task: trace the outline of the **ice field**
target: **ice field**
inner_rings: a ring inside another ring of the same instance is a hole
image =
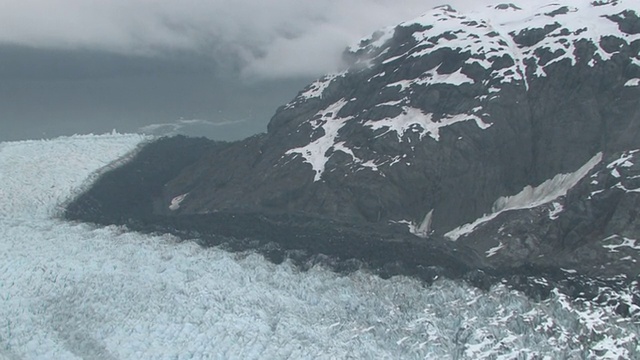
[[[569,299],[559,293],[540,303],[501,285],[486,293],[461,282],[441,279],[429,287],[411,278],[397,277],[385,280],[362,271],[344,277],[317,266],[303,273],[287,262],[276,266],[253,252],[231,253],[215,248],[205,248],[169,235],[153,236],[130,232],[120,227],[103,227],[67,222],[58,218],[65,202],[91,183],[101,171],[127,159],[146,138],[138,135],[113,134],[97,136],[73,136],[53,140],[0,143],[0,359],[341,359],[345,358],[406,359],[416,358],[453,359],[627,359],[640,357],[638,338],[640,327],[632,318],[619,317],[611,309]]]

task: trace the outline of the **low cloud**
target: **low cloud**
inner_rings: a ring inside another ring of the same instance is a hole
[[[219,127],[239,124],[245,122],[247,119],[214,121],[199,119],[185,119],[181,118],[174,122],[168,123],[149,124],[138,129],[140,133],[155,135],[173,135],[181,133],[186,129],[198,126],[213,127]]]
[[[214,61],[240,72],[246,80],[314,76],[334,70],[339,66],[340,54],[344,48],[379,28],[415,17],[435,6],[440,5],[442,1],[416,0],[233,0],[184,0],[178,1],[144,0],[22,0],[0,2],[0,43],[32,47],[71,50],[96,50],[136,56],[166,56],[177,52],[209,57]],[[478,7],[478,1],[459,0],[451,2],[459,8]]]

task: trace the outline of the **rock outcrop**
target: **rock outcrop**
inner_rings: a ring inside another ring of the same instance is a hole
[[[481,269],[501,273],[526,267],[599,277],[636,276],[640,273],[640,219],[638,215],[640,127],[640,24],[637,1],[570,1],[528,9],[512,4],[498,5],[480,13],[464,14],[443,6],[411,21],[377,32],[344,53],[348,69],[322,78],[305,88],[289,103],[279,108],[269,123],[268,132],[235,143],[219,144],[172,169],[171,176],[161,178],[163,184],[145,195],[145,212],[129,213],[120,222],[170,223],[188,232],[187,219],[203,219],[192,228],[242,238],[262,238],[286,244],[285,249],[294,249],[310,230],[299,224],[319,224],[309,244],[341,237],[336,234],[353,229],[352,238],[379,239],[357,243],[364,248],[379,240],[386,244],[378,249],[389,254],[388,242],[422,244],[424,258],[408,261],[412,267],[430,265],[439,255],[448,258],[457,270]],[[96,221],[84,213],[99,191],[99,184],[69,207],[68,217]],[[404,260],[404,251],[389,257],[391,263]],[[349,255],[367,261],[365,251],[355,251]],[[234,226],[230,216],[246,217]],[[103,193],[102,198],[112,200],[116,197]]]

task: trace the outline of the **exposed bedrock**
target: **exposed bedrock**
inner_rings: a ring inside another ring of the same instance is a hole
[[[438,267],[458,276],[481,268],[486,274],[526,273],[528,268],[566,276],[614,277],[620,275],[632,279],[639,274],[640,224],[637,211],[640,188],[636,149],[640,149],[640,36],[634,1],[576,2],[574,6],[550,5],[532,12],[513,6],[498,6],[481,14],[463,14],[444,6],[415,19],[376,33],[345,52],[346,71],[325,76],[308,86],[273,115],[266,132],[234,143],[210,143],[201,139],[163,139],[145,148],[134,161],[104,176],[93,188],[69,206],[67,217],[103,223],[123,223],[138,229],[167,229],[211,240],[212,234],[239,239],[254,239],[258,247],[281,249],[271,253],[304,250],[311,255],[323,254],[367,262],[378,268],[411,268],[414,273],[418,267]]]

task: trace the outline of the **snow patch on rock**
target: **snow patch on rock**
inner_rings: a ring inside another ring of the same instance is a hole
[[[559,202],[553,202],[552,205],[552,209],[550,209],[549,214],[549,219],[554,220],[558,218],[560,213],[564,210],[564,209],[563,205]]]
[[[624,86],[629,87],[635,87],[640,86],[640,78],[635,78],[628,80],[624,85]]]
[[[395,132],[399,141],[402,142],[404,134],[409,131],[414,131],[419,133],[420,139],[427,135],[438,142],[440,136],[440,129],[460,122],[473,121],[481,129],[488,129],[492,124],[484,122],[481,118],[475,115],[466,114],[448,115],[436,121],[433,118],[433,114],[424,114],[422,110],[410,107],[403,107],[403,112],[399,115],[395,117],[372,121],[367,121],[364,125],[370,127],[372,130],[385,129],[387,130],[378,136],[382,136],[390,132]]]
[[[635,250],[640,250],[640,244],[637,244],[637,240],[617,235],[613,235],[603,239],[603,242],[609,243],[614,241],[618,243],[603,245],[601,246],[608,249],[611,252],[619,252],[618,248],[625,248],[623,247],[629,248]]]
[[[592,170],[596,165],[602,161],[603,153],[598,153],[579,169],[573,173],[559,174],[537,186],[525,186],[521,192],[512,196],[500,197],[494,202],[491,213],[485,215],[477,219],[471,223],[465,224],[446,233],[445,236],[454,241],[473,232],[481,225],[494,219],[500,214],[506,211],[533,208],[550,202],[564,195]]]
[[[313,98],[322,98],[323,93],[326,88],[330,85],[333,80],[342,74],[330,74],[312,83],[309,87],[309,89],[300,94],[300,97],[306,100]]]
[[[431,227],[433,214],[434,210],[432,208],[425,216],[423,220],[419,223],[407,222],[409,229],[410,233],[422,238],[428,238],[431,232]]]
[[[184,201],[188,194],[189,193],[185,193],[177,196],[173,198],[172,199],[170,204],[169,209],[173,211],[177,210],[180,208],[180,204]]]
[[[502,241],[498,243],[500,244],[496,246],[487,250],[485,253],[486,253],[486,257],[491,257],[497,254],[501,249],[505,248],[505,246]]]
[[[312,126],[317,129],[321,129],[324,133],[322,136],[306,145],[298,148],[291,149],[286,152],[287,155],[296,154],[302,156],[305,162],[311,165],[314,172],[314,181],[320,181],[325,169],[326,164],[334,151],[341,151],[345,152],[345,146],[336,146],[336,139],[338,136],[338,132],[342,127],[351,117],[341,118],[337,118],[337,114],[348,102],[343,99],[332,104],[323,110],[317,113],[312,122]],[[350,155],[354,155],[351,151]]]
[[[400,92],[402,92],[414,85],[427,86],[437,84],[447,84],[457,86],[464,84],[473,84],[474,80],[463,73],[461,68],[455,72],[450,74],[440,74],[436,71],[427,72],[419,78],[398,81],[387,85],[387,87],[391,87],[400,86]]]

